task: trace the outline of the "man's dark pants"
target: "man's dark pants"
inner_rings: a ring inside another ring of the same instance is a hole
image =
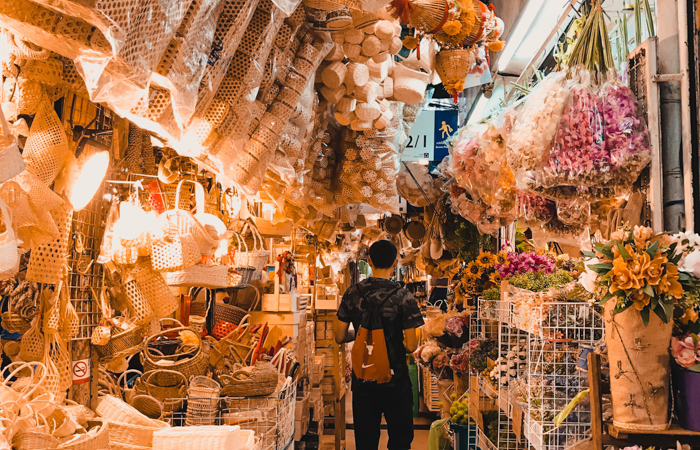
[[[382,413],[386,421],[389,438],[387,450],[409,450],[414,436],[413,425],[413,394],[411,381],[408,375],[395,375],[389,383],[380,384],[357,380],[353,373],[352,388],[352,402],[356,450],[377,450],[379,445]]]

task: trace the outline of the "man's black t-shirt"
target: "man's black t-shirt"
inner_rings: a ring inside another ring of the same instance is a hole
[[[403,330],[422,326],[424,322],[419,308],[416,301],[408,290],[401,288],[393,294],[389,300],[385,302],[380,312],[385,336],[390,366],[395,375],[407,375],[406,352],[404,344]],[[386,279],[371,277],[349,288],[344,295],[337,314],[339,320],[346,323],[351,323],[358,332],[364,311],[361,307],[362,295],[358,289],[359,285],[365,298],[370,305],[380,305],[391,292],[401,285]]]

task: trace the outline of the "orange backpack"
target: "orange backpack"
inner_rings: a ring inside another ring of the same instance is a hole
[[[388,383],[392,377],[381,315],[381,310],[384,304],[401,288],[399,287],[390,292],[385,299],[375,306],[370,305],[364,294],[358,286],[362,301],[361,305],[364,310],[359,329],[357,331],[351,354],[353,372],[358,379],[368,381],[375,381],[379,383]]]

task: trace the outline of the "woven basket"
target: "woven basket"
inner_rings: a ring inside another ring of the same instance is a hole
[[[112,331],[112,336],[109,342],[105,345],[93,345],[93,346],[102,360],[112,359],[116,356],[126,356],[127,352],[134,354],[139,351],[139,347],[143,338],[145,329],[142,327],[135,327],[128,330],[119,332],[117,335]]]
[[[88,421],[87,430],[87,434],[78,435],[78,437],[68,442],[61,444],[57,448],[61,450],[101,450],[109,448],[109,431],[110,425],[108,421],[99,418],[95,418]]]
[[[153,421],[130,405],[118,398],[108,395],[100,398],[95,412],[111,422],[117,422],[148,427],[153,425]]]
[[[9,312],[5,312],[1,314],[2,322],[2,327],[9,332],[23,334],[27,332],[31,327],[31,323],[27,321],[18,314],[13,313]]]
[[[197,264],[181,271],[169,272],[165,272],[165,278],[168,286],[189,287],[224,288],[228,287],[228,266],[222,265],[216,265],[212,266],[201,264]]]
[[[179,354],[168,356],[154,356],[148,348],[148,343],[153,340],[168,333],[192,330],[186,327],[179,327],[160,332],[146,339],[142,356],[142,361],[145,372],[161,369],[166,369],[180,373],[188,379],[193,376],[203,375],[207,372],[209,364],[209,357],[207,353],[204,349],[201,337],[197,332],[195,334],[200,342],[194,354]],[[169,383],[177,383],[178,379],[163,375],[164,382]]]
[[[45,100],[41,105],[32,123],[32,127],[23,151],[23,156],[26,163],[27,170],[36,175],[48,186],[52,183],[65,164],[71,154],[68,140],[61,121],[54,110],[52,104]]]
[[[129,423],[110,421],[109,435],[110,445],[116,444],[127,445],[135,445],[147,448],[152,447],[153,435],[156,431],[170,427],[167,423],[157,420],[151,420],[149,425],[137,425]]]
[[[19,432],[15,434],[12,440],[13,448],[24,450],[35,450],[54,449],[58,447],[59,442],[56,438],[49,434],[38,432],[27,431],[29,432]]]
[[[462,91],[464,87],[464,81],[469,71],[475,62],[475,57],[473,51],[468,49],[456,49],[448,50],[442,50],[438,53],[437,58],[436,69],[447,92],[454,96]]]
[[[242,397],[265,396],[271,395],[275,391],[278,381],[279,373],[271,363],[267,362],[257,362],[252,368],[242,369],[237,371],[230,375],[222,375],[219,377],[223,386],[222,391],[222,395],[226,397]]]
[[[166,212],[164,216],[172,226],[176,226],[180,234],[189,234],[193,236],[201,254],[207,256],[211,255],[218,245],[218,237],[213,237],[204,224],[210,224],[218,230],[225,231],[225,225],[215,216],[204,213],[205,201],[205,196],[203,186],[196,182],[189,180],[183,180],[179,182],[176,192],[175,208]],[[195,199],[198,209],[195,215],[179,208],[182,185],[186,182],[190,182],[194,184],[195,188]]]
[[[151,419],[157,420],[163,418],[163,404],[158,400],[151,396],[144,394],[140,394],[134,396],[129,403],[140,412]]]
[[[73,208],[66,202],[52,211],[52,216],[59,230],[59,234],[58,238],[44,245],[39,246],[33,249],[31,253],[26,275],[27,280],[40,283],[54,284],[58,284],[62,277],[66,266],[68,262],[68,243],[71,226],[71,221],[73,214]]]
[[[166,370],[154,370],[144,374],[143,379],[142,388],[145,389],[145,393],[160,401],[163,405],[164,413],[175,411],[181,409],[188,387],[188,381],[186,377],[178,372]],[[173,380],[177,380],[181,380],[173,384],[168,384]]]
[[[151,263],[154,270],[158,272],[165,272],[181,270],[194,265],[201,259],[201,254],[198,246],[191,234],[186,233],[181,235],[168,233],[166,239],[161,239],[151,243]]]
[[[131,273],[131,274],[136,281],[141,291],[147,300],[157,317],[167,317],[178,308],[177,296],[173,295],[165,280],[161,274],[153,270],[146,264],[137,266]]]
[[[130,312],[131,316],[137,325],[143,325],[149,323],[154,314],[154,312],[150,304],[141,290],[135,279],[130,276],[125,279],[125,280],[122,286]]]
[[[240,324],[242,320],[249,312],[237,306],[221,303],[217,303],[214,308],[214,323],[218,323],[220,321],[224,321],[236,325]]]
[[[429,75],[416,70],[411,69],[401,64],[396,64],[393,74],[394,86],[394,98],[398,101],[411,105],[420,103],[423,99],[425,91],[429,82]]]

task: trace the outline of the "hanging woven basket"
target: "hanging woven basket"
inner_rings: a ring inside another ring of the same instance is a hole
[[[443,50],[438,53],[437,58],[436,69],[444,86],[448,93],[455,97],[464,89],[464,82],[469,71],[475,62],[475,57],[473,51],[468,49],[456,49],[454,50]]]
[[[449,16],[449,8],[448,3],[444,0],[392,0],[391,4],[394,16],[400,19],[403,24],[419,29],[422,33],[429,34],[434,34],[440,31],[447,20]]]

